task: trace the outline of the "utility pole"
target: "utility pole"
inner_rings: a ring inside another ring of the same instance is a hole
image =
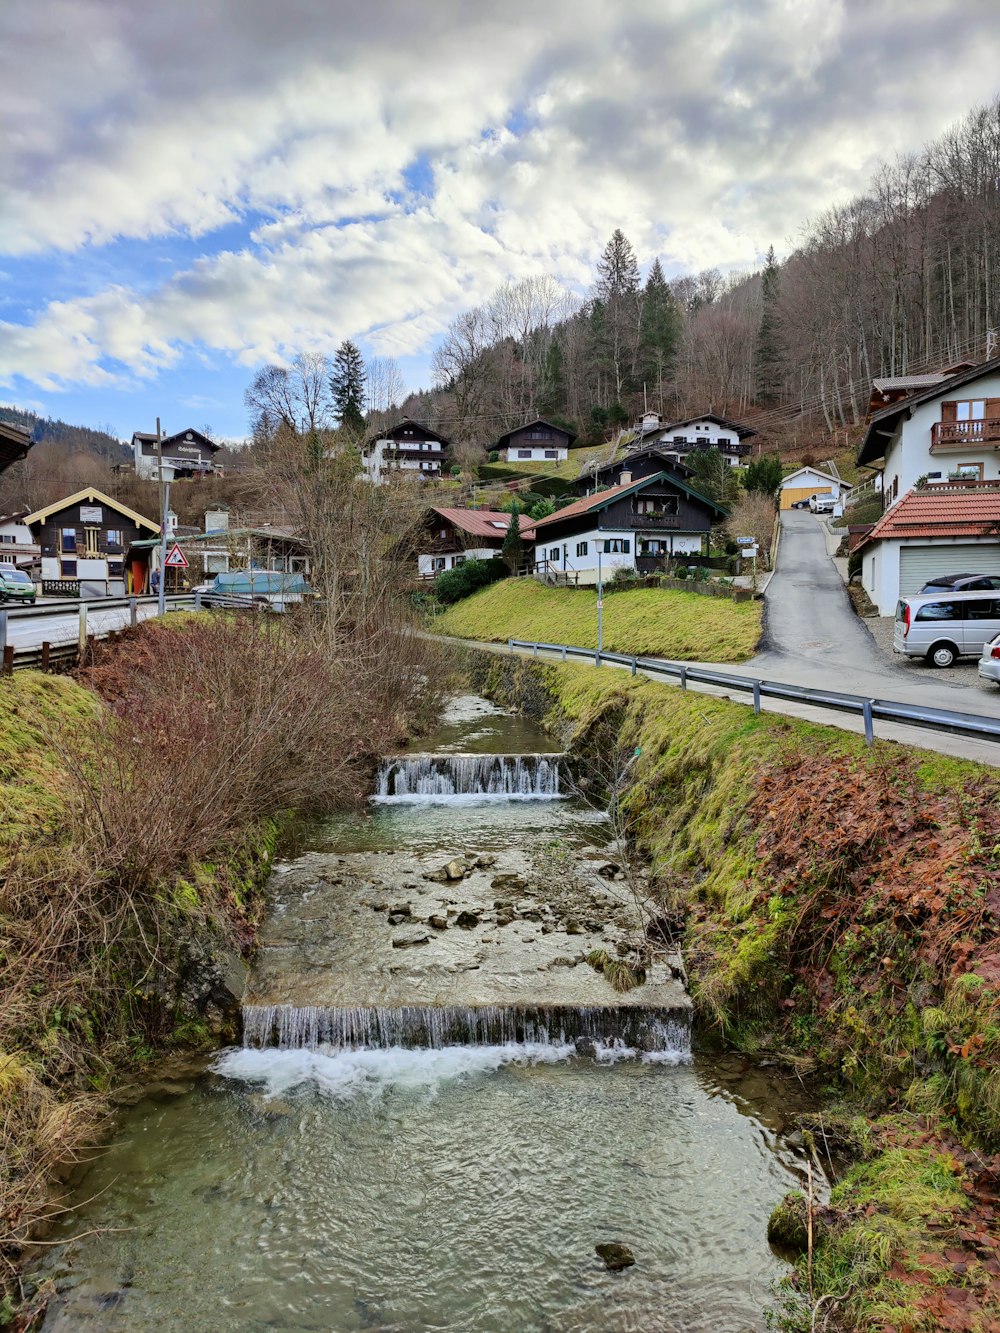
[[[157,452],[161,497],[161,534],[159,568],[158,614],[161,618],[165,613],[165,595],[167,532],[167,519],[169,500],[169,482],[165,479],[163,469],[161,424],[158,416],[156,421],[157,437]]]
[[[601,552],[601,542],[598,537],[597,544],[598,566],[597,595],[597,647],[599,656],[603,650],[603,594]]]

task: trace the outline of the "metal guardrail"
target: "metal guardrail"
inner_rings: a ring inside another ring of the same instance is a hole
[[[130,597],[51,602],[30,607],[0,605],[0,669],[4,672],[36,666],[46,670],[58,663],[80,660],[89,640],[105,638],[155,616],[139,616],[140,607],[159,607],[156,596]],[[62,637],[59,642],[45,640],[21,646],[9,642],[10,621],[31,621],[66,617],[74,614],[78,617],[78,631],[69,638]],[[256,598],[195,592],[168,595],[165,600],[167,612],[189,609],[248,610],[263,609],[263,604]],[[96,613],[128,608],[128,623],[92,631],[88,624],[90,610]]]
[[[862,717],[867,745],[874,742],[873,724],[876,719],[921,727],[931,730],[1000,742],[1000,719],[939,708],[818,689],[755,678],[663,659],[601,651],[570,645],[508,639],[509,650],[530,649],[534,657],[541,651],[558,653],[563,661],[571,657],[592,660],[596,667],[608,663],[629,668],[633,677],[638,670],[677,679],[683,689],[690,683],[718,686],[751,694],[755,714],[760,714],[762,698],[790,700]]]

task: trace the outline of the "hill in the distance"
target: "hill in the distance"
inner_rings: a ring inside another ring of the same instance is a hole
[[[45,442],[64,446],[69,449],[87,449],[112,463],[120,463],[128,457],[126,447],[113,435],[106,431],[69,424],[59,419],[43,418],[32,412],[9,406],[0,406],[0,420],[19,425],[30,431],[32,439],[37,443]]]

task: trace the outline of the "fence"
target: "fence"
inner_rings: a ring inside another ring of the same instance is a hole
[[[870,745],[874,742],[873,721],[884,720],[973,738],[1000,742],[1000,719],[949,710],[786,684],[661,659],[622,654],[567,645],[508,639],[509,650],[530,649],[535,658],[539,651],[558,653],[563,661],[571,657],[593,660],[598,667],[605,663],[629,668],[633,677],[640,668],[647,673],[676,679],[683,689],[690,683],[719,686],[751,695],[755,714],[760,714],[762,698],[773,698],[799,702],[857,716],[863,719],[866,742]]]

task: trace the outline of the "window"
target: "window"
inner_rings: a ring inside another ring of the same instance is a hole
[[[123,544],[123,531],[111,529],[107,533],[107,545],[109,550],[113,548],[121,548]]]
[[[108,564],[108,572],[110,577],[119,577],[123,575],[124,564],[121,559],[109,559]]]
[[[551,438],[551,432],[547,429],[537,428],[527,432],[527,438],[532,439],[542,440]]]
[[[554,449],[545,449],[544,452],[544,458],[549,459],[556,459],[558,456],[558,451]]]
[[[924,605],[916,611],[915,621],[947,621],[959,619],[960,615],[954,602],[936,602]]]
[[[687,444],[687,437],[684,435],[675,435],[673,438],[673,443],[679,445],[683,445]]]
[[[631,546],[630,539],[604,539],[604,553],[609,554],[614,553],[629,554]]]
[[[560,556],[560,547],[555,547],[549,549],[549,560],[558,560]]]
[[[530,459],[532,455],[532,451],[529,447],[528,449],[518,449],[517,454],[517,458]]]
[[[15,543],[16,539],[15,535],[0,534],[0,542],[12,544]]]
[[[65,553],[75,553],[76,549],[76,530],[73,528],[63,528],[61,531],[61,550]]]
[[[576,557],[586,557],[588,554],[588,543],[585,541],[576,543]]]
[[[983,480],[983,476],[984,466],[982,462],[975,464],[964,464],[960,465],[953,471],[949,472],[949,480]]]
[[[975,420],[982,420],[985,415],[985,400],[956,401],[956,420],[962,421]]]
[[[446,567],[446,562],[445,557],[433,557],[431,563],[432,571],[435,572],[443,571]]]
[[[961,608],[967,620],[993,620],[1000,619],[1000,607],[995,599],[976,599],[963,604]]]
[[[60,562],[60,567],[61,577],[66,578],[75,578],[77,574],[77,563],[75,559],[67,559],[63,558]]]
[[[85,535],[85,555],[89,558],[96,558],[99,554],[99,545],[100,529],[93,527],[86,527],[84,531]]]
[[[709,444],[710,442],[709,438],[705,436],[698,436],[696,439],[696,444],[700,446],[704,446]]]

